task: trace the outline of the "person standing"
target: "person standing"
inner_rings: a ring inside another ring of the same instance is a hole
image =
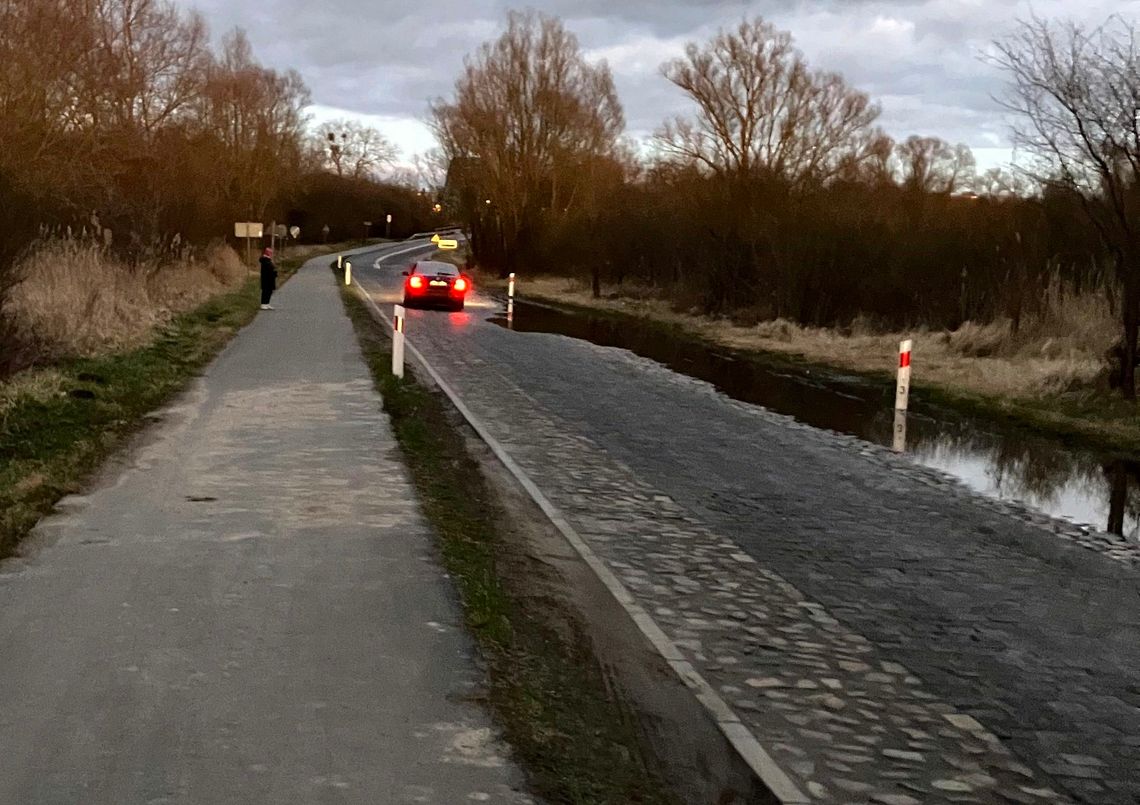
[[[277,269],[273,261],[273,249],[268,247],[263,250],[260,260],[261,310],[274,310],[270,303],[271,296],[276,289]]]

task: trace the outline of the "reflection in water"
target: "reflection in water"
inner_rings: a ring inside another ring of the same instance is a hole
[[[762,363],[669,335],[665,329],[629,321],[569,313],[519,302],[492,322],[518,331],[556,333],[624,349],[659,362],[681,373],[709,382],[729,396],[781,413],[813,426],[850,434],[906,453],[917,462],[954,475],[976,491],[993,498],[1020,502],[1045,513],[1140,539],[1140,464],[1090,451],[1075,450],[1049,438],[996,423],[912,404],[909,414],[893,411],[894,383],[879,384],[814,369]]]

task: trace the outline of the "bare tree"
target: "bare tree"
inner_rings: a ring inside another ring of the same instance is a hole
[[[374,178],[379,171],[392,163],[399,153],[397,148],[377,129],[357,121],[341,119],[322,123],[317,127],[315,147],[321,155],[324,165],[339,176],[357,179]]]
[[[760,18],[743,22],[733,31],[722,31],[705,45],[688,44],[685,57],[663,64],[662,74],[688,94],[698,107],[694,119],[678,118],[665,124],[656,137],[663,152],[720,174],[763,174],[799,185],[809,182],[823,183],[875,154],[872,140],[864,136],[880,112],[865,94],[853,89],[836,73],[810,70],[801,53],[793,45],[791,36]]]
[[[451,101],[438,100],[432,107],[432,127],[449,161],[464,160],[481,196],[492,199],[492,213],[478,212],[498,234],[502,261],[507,265],[520,258],[520,251],[536,239],[538,219],[567,212],[585,201],[591,174],[580,169],[586,158],[610,154],[625,123],[608,66],[587,63],[576,39],[558,19],[532,12],[512,13],[502,36],[468,59]],[[476,210],[466,210],[467,218],[476,215]]]
[[[1037,158],[1037,166],[1028,170],[1038,181],[1070,189],[1081,199],[1085,212],[1113,255],[1122,293],[1123,338],[1120,351],[1120,386],[1126,399],[1136,399],[1135,372],[1140,311],[1140,71],[1140,52],[1135,24],[1115,15],[1100,27],[1090,29],[1073,22],[1056,23],[1034,18],[1022,22],[1014,33],[996,43],[996,63],[1006,70],[1012,82],[1004,104],[1021,116],[1014,135],[1019,146]]]
[[[1031,195],[1033,191],[1032,184],[1025,175],[1017,172],[1000,167],[996,167],[986,170],[976,181],[976,192],[980,195],[992,198],[1027,197]]]
[[[303,145],[307,124],[304,108],[309,104],[309,93],[301,77],[294,71],[279,73],[255,62],[247,36],[238,28],[223,39],[222,54],[211,63],[197,118],[220,148],[220,161],[214,168],[219,190],[229,211],[256,219],[264,214],[271,201],[297,179],[304,160]]]
[[[894,147],[902,185],[912,191],[930,193],[953,193],[958,190],[973,188],[976,162],[970,148],[964,144],[953,145],[936,137],[924,137],[913,135]]]

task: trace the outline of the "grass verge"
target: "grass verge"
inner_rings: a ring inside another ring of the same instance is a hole
[[[915,355],[915,371],[911,393],[912,406],[940,408],[1055,438],[1066,444],[1083,448],[1094,447],[1122,457],[1134,457],[1140,453],[1140,409],[1112,393],[1089,387],[1078,387],[1059,392],[1017,395],[978,392],[961,385],[924,378],[920,339]],[[710,326],[703,318],[672,313],[658,315],[655,306],[634,304],[626,310],[621,301],[607,298],[595,302],[575,293],[571,299],[545,288],[537,293],[529,289],[518,294],[519,301],[532,301],[583,315],[638,321],[639,325],[657,328],[670,337],[684,339],[769,366],[792,366],[819,370],[836,382],[870,383],[883,388],[885,400],[894,400],[894,371],[871,370],[840,357],[829,358],[824,350],[797,350],[793,345],[772,349],[747,343],[746,329],[720,325]],[[987,370],[986,359],[975,359],[971,371],[985,375]],[[893,353],[877,361],[880,365],[893,366]],[[482,286],[498,287],[502,282],[484,279]]]
[[[158,329],[151,340],[141,347],[98,357],[68,360],[50,367],[30,370],[0,385],[0,560],[12,554],[20,541],[61,497],[80,490],[100,464],[147,420],[147,415],[178,393],[258,311],[259,280],[252,276],[235,290],[218,295]],[[279,264],[283,283],[303,264],[301,255],[288,257]]]
[[[428,518],[437,533],[444,564],[457,583],[467,623],[479,644],[489,669],[489,702],[508,740],[527,773],[534,793],[550,803],[642,803],[654,805],[676,802],[641,753],[636,726],[621,704],[610,699],[605,675],[590,654],[585,638],[571,615],[536,588],[537,564],[497,536],[501,516],[459,429],[450,423],[448,402],[410,378],[400,381],[392,375],[390,345],[386,333],[353,290],[341,287],[342,296]]]

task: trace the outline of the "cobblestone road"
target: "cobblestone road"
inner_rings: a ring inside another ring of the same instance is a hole
[[[623,352],[554,336],[512,333],[483,321],[492,311],[469,307],[468,314],[410,313],[408,335],[491,430],[802,788],[820,802],[1050,802],[1130,803],[1140,801],[1140,579],[1127,556],[1087,550],[1047,530],[1002,513],[965,490],[880,449],[726,399],[710,387]],[[373,289],[393,288],[393,269],[370,274]]]

